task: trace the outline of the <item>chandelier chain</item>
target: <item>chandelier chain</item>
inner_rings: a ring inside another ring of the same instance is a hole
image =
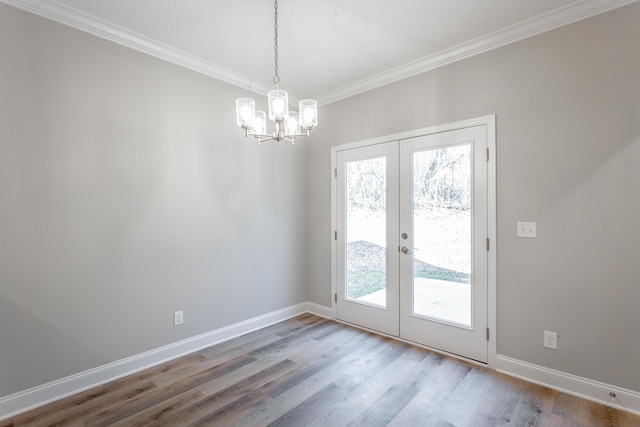
[[[278,72],[278,42],[278,4],[277,0],[275,0],[274,3],[274,62],[274,69],[275,73],[273,81],[277,89],[280,78]]]

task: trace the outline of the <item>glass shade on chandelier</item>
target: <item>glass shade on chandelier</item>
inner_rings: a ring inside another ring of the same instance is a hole
[[[254,123],[255,117],[255,102],[253,99],[245,98],[240,98],[236,100],[236,113],[237,125],[243,127],[252,127]]]
[[[288,95],[286,91],[276,89],[268,92],[268,99],[269,119],[275,121],[284,119],[288,117]]]
[[[302,127],[305,128],[311,129],[317,126],[318,121],[317,108],[317,104],[315,100],[310,99],[306,99],[299,102],[300,122]]]

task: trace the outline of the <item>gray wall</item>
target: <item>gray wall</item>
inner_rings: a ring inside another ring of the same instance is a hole
[[[0,397],[246,319],[305,301],[306,252],[305,144],[267,144],[260,146],[245,138],[235,124],[234,100],[248,92],[0,3]],[[185,325],[173,327],[173,311],[184,310]]]
[[[629,6],[326,106],[320,112],[322,122],[308,151],[308,277],[310,301],[330,306],[330,146],[491,114],[497,114],[498,316],[498,353],[507,356],[640,392],[640,335],[637,328],[640,323],[640,214],[640,3]],[[515,235],[517,220],[538,221],[538,239],[517,239]],[[543,330],[557,331],[560,335],[558,352],[542,348]]]
[[[636,225],[640,203],[640,24],[640,3],[621,9],[324,107],[320,126],[307,144],[255,146],[234,125],[233,99],[248,94],[240,89],[0,4],[0,393],[0,397],[302,301],[330,305],[330,146],[494,113],[498,116],[498,353],[640,392],[640,340],[638,336],[640,289],[640,228]],[[515,221],[538,221],[537,240],[515,239]],[[558,352],[542,349],[542,330],[560,333]],[[172,327],[172,312],[184,309],[185,325]]]

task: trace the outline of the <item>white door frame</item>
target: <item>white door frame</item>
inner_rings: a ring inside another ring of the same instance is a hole
[[[336,321],[336,307],[335,296],[337,292],[337,242],[334,237],[337,229],[336,201],[337,183],[334,172],[336,168],[336,155],[338,151],[394,141],[482,125],[486,125],[487,135],[488,156],[487,171],[488,225],[487,229],[490,245],[488,255],[488,287],[487,291],[488,299],[487,303],[488,317],[487,322],[489,330],[488,349],[488,362],[486,366],[496,370],[497,363],[497,240],[496,167],[496,115],[490,115],[481,117],[385,136],[331,147],[331,175],[332,179],[331,188],[331,299],[332,319]],[[426,346],[421,346],[436,352],[448,354],[453,357],[460,358],[460,356],[450,354],[437,349]]]

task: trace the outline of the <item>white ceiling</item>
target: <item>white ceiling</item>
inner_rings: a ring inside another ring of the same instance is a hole
[[[564,25],[631,3],[636,0],[313,0],[279,0],[279,59],[280,88],[288,90],[294,98],[316,98],[321,105]],[[273,84],[273,1],[266,0],[0,0],[4,2],[165,59],[239,86],[264,94]]]

